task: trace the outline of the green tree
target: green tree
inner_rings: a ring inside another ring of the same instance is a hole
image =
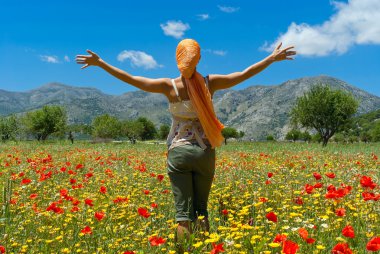
[[[231,127],[226,127],[222,130],[222,134],[225,139],[225,143],[227,146],[227,139],[232,138],[238,138],[239,136],[239,135],[236,129]]]
[[[273,136],[274,135],[267,135],[266,140],[269,141],[274,141],[275,140]]]
[[[301,133],[300,138],[301,139],[307,142],[311,141],[311,137],[312,138],[309,132],[307,131],[305,131]]]
[[[148,140],[153,139],[156,137],[157,133],[157,131],[152,121],[151,121],[144,117],[139,117],[137,120],[137,121],[142,123],[143,125],[143,131],[141,135],[142,140]]]
[[[374,127],[375,128],[372,128],[370,132],[371,140],[371,141],[375,142],[379,142],[380,140],[380,121],[377,121]]]
[[[108,114],[104,114],[94,118],[92,122],[92,128],[93,130],[92,135],[93,137],[104,138],[111,138],[113,139],[119,137],[121,133],[121,124],[119,120],[115,117]]]
[[[63,107],[56,105],[46,105],[42,107],[44,108],[38,110],[27,112],[22,121],[25,127],[27,132],[35,136],[37,140],[46,140],[49,135],[55,135],[63,139],[65,133],[66,127],[67,117],[65,109]]]
[[[310,91],[305,94],[301,97],[297,98],[296,104],[291,111],[290,115],[292,124],[296,125],[300,124],[302,127],[311,128],[315,128],[322,138],[322,146],[326,146],[328,141],[335,133],[344,129],[349,125],[350,119],[357,110],[359,104],[352,95],[340,90],[331,90],[329,86],[321,84],[319,84],[312,87]]]
[[[0,132],[1,140],[3,141],[10,140],[10,139],[15,141],[16,139],[16,137],[19,131],[19,126],[17,117],[13,114],[11,116],[5,117],[0,117]]]
[[[244,137],[245,133],[244,131],[239,131],[238,136],[239,139],[242,139]]]
[[[288,140],[290,140],[295,141],[300,139],[302,134],[301,131],[300,131],[296,129],[291,129],[286,135],[285,139]]]
[[[164,124],[160,126],[159,133],[159,137],[161,140],[165,140],[167,137],[170,131],[170,126],[166,124]]]
[[[134,143],[137,139],[141,139],[141,137],[144,131],[144,126],[142,122],[138,121],[124,120],[122,123],[121,132],[122,136],[127,137],[130,141]]]

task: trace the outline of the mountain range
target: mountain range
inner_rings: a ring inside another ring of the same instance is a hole
[[[332,89],[340,89],[352,93],[355,98],[359,100],[359,107],[355,116],[380,109],[380,97],[376,96],[336,78],[327,76],[318,76],[314,77],[306,77],[287,81],[279,85],[254,85],[240,90],[228,89],[216,91],[213,97],[214,106],[218,117],[225,126],[233,127],[240,131],[245,131],[245,138],[251,138],[255,140],[263,140],[269,133],[277,139],[283,139],[290,128],[289,123],[289,113],[297,98],[305,93],[314,85],[318,83],[328,84]],[[71,86],[59,83],[49,83],[34,89],[23,92],[13,92],[0,89],[0,115],[4,116],[12,113],[21,114],[27,111],[38,109],[45,105],[55,104],[64,106],[68,114],[68,123],[90,123],[95,116],[107,113],[122,119],[134,119],[141,116],[147,117],[158,127],[162,124],[171,124],[171,117],[168,111],[168,100],[163,94],[149,93],[141,90],[137,91],[127,92],[121,95],[112,95],[106,94],[96,88]]]

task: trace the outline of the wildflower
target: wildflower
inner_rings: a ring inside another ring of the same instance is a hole
[[[298,244],[293,242],[289,240],[285,240],[283,244],[282,252],[285,254],[292,254],[296,253],[299,248]]]
[[[103,219],[105,215],[105,213],[103,212],[95,212],[94,217],[99,221]]]
[[[107,190],[108,189],[104,186],[101,186],[99,190],[100,193],[105,194],[106,194]]]
[[[164,239],[160,237],[154,236],[149,238],[149,243],[150,241],[151,246],[158,246],[165,243],[167,241]]]
[[[90,227],[88,226],[85,227],[85,228],[81,230],[81,233],[86,234],[92,234],[92,231]]]
[[[352,238],[356,237],[355,236],[353,227],[350,225],[348,225],[342,230],[342,234],[347,237]]]
[[[275,213],[273,212],[268,212],[270,213],[266,214],[266,218],[271,221],[273,222],[277,222],[277,217]]]
[[[340,208],[336,209],[335,213],[336,215],[341,217],[345,215],[346,210],[343,208]]]
[[[212,243],[213,248],[210,253],[211,254],[216,254],[222,252],[224,252],[225,251],[223,247],[223,243],[218,244]]]
[[[347,243],[338,243],[332,250],[332,254],[351,254],[353,253],[351,249],[349,247]]]
[[[367,243],[366,248],[367,250],[372,251],[379,251],[380,249],[380,236],[378,236],[373,238]]]
[[[143,208],[139,207],[141,208],[138,208],[138,212],[140,215],[141,216],[146,218],[150,217],[150,213],[146,210],[148,209]]]
[[[360,183],[362,187],[367,188],[373,189],[377,186],[376,185],[372,180],[371,177],[366,176],[362,176],[361,180],[360,178]]]
[[[314,177],[317,181],[321,179],[322,177],[319,173],[315,172],[313,174]]]
[[[86,198],[85,200],[85,204],[92,207],[93,205],[93,200]]]

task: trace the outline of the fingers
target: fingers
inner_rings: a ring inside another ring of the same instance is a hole
[[[82,69],[86,68],[90,65],[87,64],[83,66],[80,68]]]
[[[86,51],[92,55],[95,56],[93,55],[97,55],[97,54],[88,49]]]
[[[277,45],[276,49],[280,49],[282,45],[282,42],[281,42]]]
[[[289,60],[293,60],[295,59],[291,57],[287,57],[284,59]]]

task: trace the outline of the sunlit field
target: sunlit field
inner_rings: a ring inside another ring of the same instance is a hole
[[[169,179],[166,172],[166,145],[141,144],[127,144],[51,143],[22,142],[0,144],[0,189],[2,193],[0,201],[0,252],[11,253],[175,253],[174,239],[175,221],[174,201]],[[320,144],[264,142],[260,143],[231,143],[216,150],[216,173],[210,196],[209,207],[211,229],[209,233],[195,232],[187,246],[189,253],[293,253],[348,253],[374,253],[380,246],[380,144],[350,144],[346,145],[330,143],[323,149]]]

